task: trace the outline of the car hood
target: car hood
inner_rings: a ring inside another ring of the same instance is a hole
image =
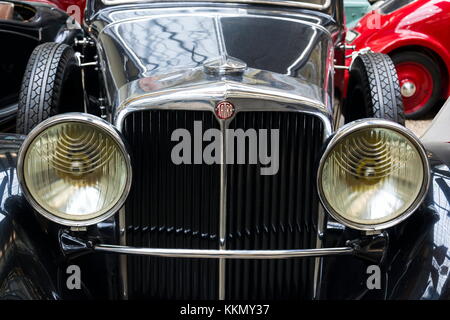
[[[133,95],[132,86],[148,92],[166,90],[173,85],[180,85],[177,81],[160,81],[174,74],[183,74],[182,78],[186,80],[193,76],[185,76],[197,68],[201,68],[207,61],[222,56],[230,56],[244,61],[253,73],[262,71],[267,78],[267,72],[296,79],[288,83],[301,83],[300,86],[314,86],[314,90],[308,90],[303,93],[314,100],[319,96],[323,103],[326,99],[326,91],[331,90],[332,77],[333,47],[328,25],[332,23],[329,16],[309,14],[298,12],[282,12],[225,7],[195,7],[155,8],[118,7],[100,11],[92,25],[97,31],[103,71],[106,79],[110,101],[117,105],[123,102],[127,97],[123,93],[119,96],[118,91]],[[322,91],[319,95],[310,96],[310,92]],[[157,81],[159,85],[152,85],[153,80]],[[184,81],[183,86],[189,85]],[[139,83],[145,87],[140,88]]]

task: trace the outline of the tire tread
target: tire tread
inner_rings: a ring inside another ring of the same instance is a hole
[[[65,44],[53,43],[45,43],[36,47],[31,55],[26,68],[19,95],[19,99],[16,129],[18,133],[25,134],[29,133],[35,126],[44,120],[58,113],[58,106],[63,78],[64,69],[69,60],[74,54],[73,49],[69,46]]]
[[[402,98],[396,70],[392,60],[386,55],[379,53],[368,53],[359,56],[364,66],[368,86],[365,87],[369,90],[369,92],[371,99],[371,113],[369,109],[369,116],[390,120],[401,124],[405,123]]]

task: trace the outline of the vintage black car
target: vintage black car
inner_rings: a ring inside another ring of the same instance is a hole
[[[400,91],[393,63],[387,56],[366,50],[354,53],[350,71],[344,66],[345,37],[343,1],[318,0],[292,1],[245,0],[204,2],[182,1],[88,0],[82,36],[71,44],[44,43],[36,48],[31,56],[20,93],[17,133],[1,135],[0,297],[6,299],[136,299],[449,299],[450,146],[438,119],[426,137],[431,137],[426,145],[402,125],[404,121]],[[344,72],[350,72],[349,98],[344,102],[340,95]],[[442,109],[440,118],[448,119],[450,106]]]

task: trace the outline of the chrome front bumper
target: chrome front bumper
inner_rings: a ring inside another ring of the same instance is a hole
[[[352,255],[356,250],[352,247],[320,248],[314,249],[269,250],[217,250],[185,249],[146,248],[142,248],[127,246],[123,246],[102,244],[94,245],[94,251],[112,253],[132,255],[139,255],[163,257],[194,258],[233,259],[283,259],[292,258],[315,257],[319,257],[333,255]]]

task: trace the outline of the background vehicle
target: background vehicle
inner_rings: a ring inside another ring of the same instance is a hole
[[[374,51],[389,54],[395,63],[400,80],[406,116],[412,119],[420,118],[424,116],[437,105],[441,105],[441,99],[446,99],[450,94],[449,72],[450,68],[450,15],[450,3],[446,1],[411,0],[407,1],[397,0],[391,0],[385,2],[380,8],[366,15],[353,30],[349,30],[348,37],[349,43],[359,49],[369,47]]]
[[[65,10],[72,4],[83,5],[83,1],[73,2],[58,1],[54,3],[47,1],[22,2],[18,1],[1,1],[0,7],[4,8],[6,13],[7,7],[10,14],[0,17],[0,40],[3,45],[0,54],[0,86],[2,89],[0,95],[0,131],[15,131],[15,118],[17,111],[18,95],[20,88],[26,65],[34,48],[39,44],[47,42],[72,43],[76,34],[80,31],[76,24],[71,22],[68,15]]]
[[[84,12],[86,5],[86,0],[38,0],[35,2],[47,3],[50,5],[56,6],[56,7],[65,12],[70,16],[74,18],[79,24],[81,24],[84,18]]]
[[[427,153],[418,139],[405,128],[400,91],[393,63],[388,56],[378,53],[355,52],[345,109],[335,87],[342,87],[345,57],[343,1],[311,0],[307,1],[163,2],[90,1],[87,5],[85,34],[72,45],[49,42],[34,48],[20,92],[17,134],[0,136],[1,197],[0,202],[0,297],[20,299],[99,298],[122,299],[342,299],[449,298],[448,219],[449,198],[448,145],[439,141]],[[366,284],[368,266],[380,266],[381,290],[369,290]],[[248,133],[240,147],[227,144],[237,140],[227,135],[229,130]],[[81,273],[79,290],[71,290],[69,277],[78,267]],[[256,146],[272,153],[267,153],[253,152]]]

